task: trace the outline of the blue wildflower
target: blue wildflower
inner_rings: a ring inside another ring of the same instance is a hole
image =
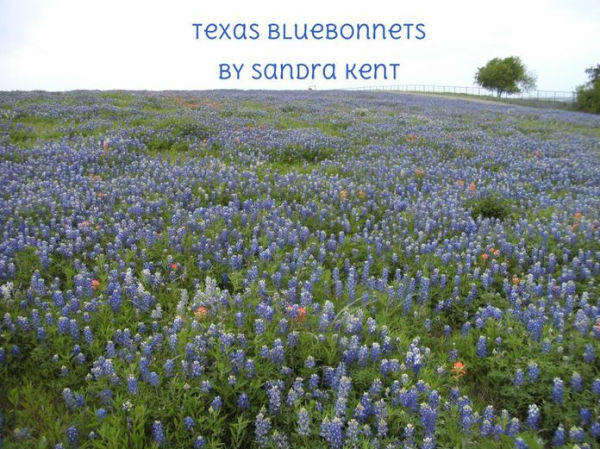
[[[156,444],[160,446],[166,443],[166,438],[163,425],[160,421],[156,420],[153,424],[152,427],[152,431],[153,439]]]

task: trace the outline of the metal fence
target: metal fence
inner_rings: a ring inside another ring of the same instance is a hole
[[[349,88],[345,90],[385,91],[395,91],[419,93],[434,93],[481,96],[491,96],[496,97],[495,91],[475,86],[459,86],[437,85],[413,84],[403,84],[401,85],[390,85],[368,86]],[[517,99],[547,101],[567,103],[573,103],[576,98],[576,92],[572,91],[534,90],[515,94],[502,94],[501,99]]]

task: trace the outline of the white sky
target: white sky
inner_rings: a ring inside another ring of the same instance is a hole
[[[343,1],[309,0],[290,2],[283,0],[223,0],[219,1],[179,0],[0,0],[0,90],[143,89],[202,89],[225,88],[254,89],[305,89],[312,83],[320,89],[376,84],[425,84],[471,86],[476,69],[493,57],[520,56],[530,70],[537,74],[539,89],[570,90],[587,81],[584,69],[600,62],[600,0],[508,0],[489,2],[481,0]],[[373,41],[321,41],[301,42],[258,40],[245,42],[196,40],[192,23],[259,23],[263,28],[269,23],[343,23],[347,22],[426,23],[427,38],[423,40]],[[288,62],[334,62],[338,64],[338,81],[256,81],[249,79],[250,71],[239,81],[218,79],[218,66],[220,62],[251,63]],[[401,63],[398,80],[378,81],[344,81],[343,66],[347,62]]]

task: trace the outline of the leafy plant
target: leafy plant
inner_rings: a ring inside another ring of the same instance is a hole
[[[472,216],[477,217],[481,216],[485,218],[492,218],[504,220],[511,215],[511,210],[509,201],[496,195],[491,194],[482,197],[470,200],[466,203],[467,207],[471,209]]]

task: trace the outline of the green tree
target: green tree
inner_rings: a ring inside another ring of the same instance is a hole
[[[587,112],[600,113],[600,63],[594,67],[590,67],[585,71],[588,75],[590,79],[585,85],[578,87],[577,92],[577,100],[576,104],[578,109]]]
[[[495,90],[498,98],[504,93],[511,94],[529,90],[535,88],[536,83],[535,76],[527,72],[526,68],[519,57],[511,56],[503,59],[495,58],[487,62],[485,66],[478,68],[475,78],[476,83],[481,86],[488,89]]]

